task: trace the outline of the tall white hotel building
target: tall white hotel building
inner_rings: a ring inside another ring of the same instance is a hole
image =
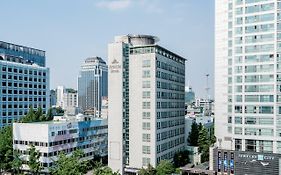
[[[172,160],[174,153],[184,149],[184,110],[185,70],[185,59],[178,55],[156,44],[158,40],[156,37],[144,35],[128,35],[115,37],[115,41],[108,46],[109,80],[109,93],[108,134],[109,154],[108,156],[109,166],[115,171],[119,170],[122,174],[130,173],[134,174],[137,170],[150,164],[155,167],[160,160],[167,159]]]
[[[216,0],[215,3],[215,105],[215,132],[217,139],[217,145],[219,149],[238,151],[252,152],[259,153],[260,157],[257,160],[250,156],[256,162],[261,161],[263,153],[281,153],[281,13],[281,4],[280,0]],[[237,161],[237,163],[243,161],[247,162],[246,156],[237,153],[234,158],[245,158],[245,160]],[[220,158],[227,156],[227,154],[222,152]],[[224,167],[228,167],[227,163]]]

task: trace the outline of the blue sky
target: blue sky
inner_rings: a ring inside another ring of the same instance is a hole
[[[76,88],[80,66],[84,59],[91,56],[99,56],[107,60],[107,44],[113,41],[115,35],[132,34],[151,34],[159,37],[160,41],[158,44],[188,59],[186,69],[186,85],[188,81],[198,96],[204,97],[206,83],[205,74],[210,73],[210,83],[211,91],[213,91],[214,29],[214,4],[213,0],[106,0],[85,0],[81,1],[67,0],[47,0],[43,1],[33,0],[23,1],[15,0],[1,1],[1,9],[0,13],[1,19],[0,36],[0,40],[33,47],[47,51],[47,65],[51,71],[51,88],[61,85]]]

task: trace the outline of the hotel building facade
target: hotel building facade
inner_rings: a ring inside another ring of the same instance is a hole
[[[145,167],[149,164],[155,167],[161,160],[165,159],[172,160],[174,153],[184,149],[184,116],[185,108],[184,104],[185,88],[185,59],[178,55],[156,44],[158,40],[156,37],[145,35],[127,35],[125,36],[116,36],[114,42],[109,44],[108,49],[109,77],[108,117],[109,127],[109,137],[108,144],[109,152],[108,159],[109,165],[114,171],[118,170],[121,174],[132,173],[136,173],[138,169]]]

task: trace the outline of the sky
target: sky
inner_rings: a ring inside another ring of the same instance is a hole
[[[161,39],[158,44],[186,58],[187,58],[186,69],[186,85],[190,84],[195,92],[197,97],[206,97],[206,74],[210,74],[209,84],[211,97],[213,96],[214,60],[214,0],[83,0],[79,1],[71,0],[47,0],[43,1],[33,0],[24,1],[16,0],[1,1],[0,17],[1,15],[0,40],[16,44],[28,46],[40,49],[46,51],[46,59],[47,65],[50,69],[50,87],[54,88],[60,85],[77,89],[77,79],[80,67],[83,62],[87,57],[98,56],[107,61],[107,45],[115,40],[113,36],[129,34],[142,34],[155,35]]]

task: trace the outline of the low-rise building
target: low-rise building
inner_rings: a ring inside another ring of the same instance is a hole
[[[52,121],[47,122],[25,123],[13,123],[13,149],[21,154],[22,160],[28,160],[27,150],[30,148],[30,145],[34,145],[36,149],[40,152],[40,161],[43,167],[44,167],[43,172],[48,172],[49,167],[51,167],[57,159],[58,155],[62,152],[69,154],[76,150],[82,150],[84,154],[83,159],[88,160],[94,159],[95,156],[99,156],[102,157],[107,156],[107,149],[108,127],[106,119],[96,118],[92,118],[88,116],[80,114],[76,116],[63,116],[57,117]],[[23,164],[23,170],[28,170],[28,166]]]

